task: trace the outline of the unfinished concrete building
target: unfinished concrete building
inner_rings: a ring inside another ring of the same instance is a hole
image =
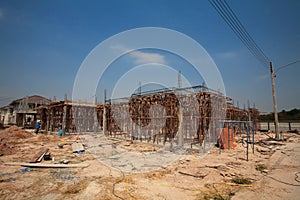
[[[72,133],[76,132],[80,133],[85,132],[90,132],[95,130],[95,123],[94,125],[95,117],[96,105],[91,103],[79,103],[66,100],[64,101],[56,101],[51,103],[50,105],[42,106],[36,109],[42,121],[41,125],[41,129],[47,131],[53,132],[59,130],[57,129],[62,128],[64,132]]]
[[[51,100],[48,99],[44,97],[37,95],[32,95],[34,96],[29,96],[19,99],[13,101],[8,105],[4,107],[1,108],[1,122],[2,122],[4,126],[9,125],[16,125],[20,127],[31,128],[33,128],[35,122],[37,118],[37,112],[35,109],[41,106],[48,105],[50,104]]]
[[[209,89],[203,86],[194,86],[196,87],[186,88],[164,89],[134,94],[130,97],[124,98],[107,100],[105,104],[100,104],[84,103],[67,101],[53,102],[49,105],[43,106],[36,109],[42,121],[42,129],[46,131],[55,132],[61,127],[65,133],[98,133],[100,129],[108,136],[117,137],[121,137],[129,139],[145,141],[164,144],[167,142],[173,145],[180,145],[196,143],[215,143],[219,135],[220,121],[223,115],[224,120],[254,121],[256,126],[259,113],[257,109],[252,108],[247,110],[233,107],[232,99]]]

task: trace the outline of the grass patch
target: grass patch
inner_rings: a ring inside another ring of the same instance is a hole
[[[243,184],[250,185],[252,183],[251,180],[250,180],[246,178],[240,177],[236,177],[231,180],[231,181],[236,184]]]
[[[229,200],[236,194],[233,191],[226,189],[222,191],[219,191],[214,187],[212,190],[204,192],[202,192],[196,196],[196,199],[199,200]]]
[[[260,164],[256,165],[256,169],[255,167],[256,170],[261,172],[267,169],[266,165],[264,164]]]
[[[223,185],[219,185],[215,186],[212,182],[212,184],[205,184],[206,190],[200,192],[196,197],[197,200],[229,200],[235,195],[235,191],[230,187],[228,187]]]

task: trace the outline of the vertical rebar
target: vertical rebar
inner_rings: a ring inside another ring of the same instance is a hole
[[[249,133],[250,135],[249,130],[250,126],[249,128],[250,125],[248,120],[247,126],[247,130],[246,143],[246,154],[247,160],[248,162],[248,158],[249,146]]]
[[[103,133],[106,137],[107,133],[107,126],[106,111],[106,88],[104,91],[104,97],[103,112]]]
[[[252,151],[254,155],[254,132],[255,134],[254,129],[254,119],[252,122]]]

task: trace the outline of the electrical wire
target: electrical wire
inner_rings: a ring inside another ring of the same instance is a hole
[[[237,27],[242,31],[244,36],[249,42],[253,48],[254,49],[259,52],[262,59],[264,59],[267,64],[269,64],[269,60],[267,56],[264,53],[258,46],[253,39],[249,33],[245,28],[238,18],[237,17],[233,11],[230,7],[225,0],[224,1],[224,5],[222,1],[221,0],[221,4],[223,4],[225,8],[228,12],[231,17],[236,23]]]
[[[300,174],[300,172],[296,172],[298,173],[295,173],[295,182],[296,180],[299,184],[300,182],[300,180],[297,179],[299,178],[298,174]]]
[[[245,32],[232,16],[229,12],[229,17],[228,15],[228,10],[225,6],[225,10],[227,10],[227,11],[221,10],[220,11],[223,15],[225,21],[235,33],[239,38],[245,45],[255,57],[257,57],[261,63],[265,66],[265,61],[263,57],[262,58],[258,51],[257,50],[256,46],[251,43],[251,39],[245,34]],[[224,9],[224,4],[220,5],[215,5],[219,8],[217,9]],[[226,13],[224,12],[227,12],[227,14]]]
[[[295,186],[300,186],[300,184],[295,184],[283,181],[275,178],[268,174],[269,173],[271,173],[274,169],[274,166],[278,166],[283,160],[285,157],[286,159],[287,154],[284,154],[282,157],[277,160],[273,166],[273,167],[271,167],[268,173],[264,173],[263,171],[261,172],[263,175],[263,176],[256,180],[254,181],[259,181],[265,177],[267,177],[273,180],[286,185]],[[298,179],[299,178],[298,174],[300,174],[300,172],[296,172],[295,175],[295,181],[300,182]]]
[[[275,74],[281,69],[289,66],[293,64],[295,64],[299,62],[300,62],[300,60],[298,60],[293,62],[292,62],[285,65],[279,67],[275,70]]]
[[[280,183],[282,183],[286,185],[295,186],[300,186],[300,184],[296,184],[290,183],[283,181],[277,179],[267,174],[265,176]],[[295,177],[296,176],[295,179],[298,183],[299,181],[297,179],[298,175],[296,174],[299,174],[300,172],[296,172],[298,173],[295,173]]]
[[[119,180],[114,183],[113,182],[112,192],[114,196],[122,200],[123,200],[125,199],[115,193],[115,186],[120,183],[124,181],[125,177],[124,172],[123,171],[119,169],[119,170],[122,174],[122,179]]]
[[[257,60],[261,62],[262,66],[268,68],[269,63],[269,59],[268,58],[264,53],[258,46],[245,28],[225,0],[209,0],[210,3],[223,19],[231,29],[244,44]]]
[[[230,27],[250,51],[263,65],[264,66],[268,64],[268,59],[262,51],[257,45],[241,23],[236,16],[232,10],[226,2],[227,1],[221,2],[223,1],[214,1],[210,0],[211,3],[224,20]]]

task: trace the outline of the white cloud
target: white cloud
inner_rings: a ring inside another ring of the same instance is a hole
[[[135,63],[137,64],[154,63],[166,64],[166,61],[164,56],[160,54],[156,53],[148,53],[139,51],[135,51],[131,53],[130,52],[130,57],[131,56],[135,59]]]
[[[167,62],[164,55],[157,53],[153,53],[143,52],[139,50],[136,50],[129,53],[129,55],[134,59],[134,63],[137,64],[157,63],[163,64],[167,64]],[[128,51],[131,49],[128,49],[125,47],[119,45],[118,46],[114,46],[110,47],[114,50],[123,51]]]
[[[226,52],[220,53],[217,55],[221,58],[228,59],[236,58],[237,56],[238,55],[234,52],[230,51]]]

